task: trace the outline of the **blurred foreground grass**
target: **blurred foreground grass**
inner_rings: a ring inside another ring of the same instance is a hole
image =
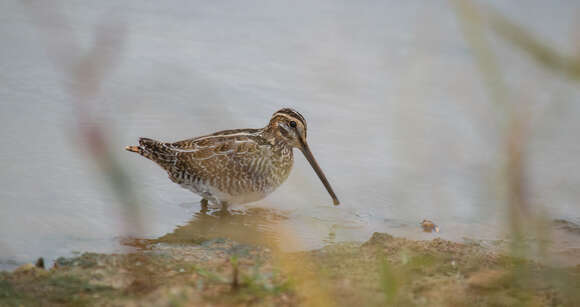
[[[530,57],[536,65],[555,72],[560,77],[574,82],[580,80],[580,57],[564,55],[539,39],[533,34],[510,20],[494,9],[470,0],[453,0],[454,7],[464,33],[465,38],[473,52],[474,58],[486,83],[490,99],[497,107],[498,112],[497,121],[503,142],[500,143],[502,155],[499,161],[497,184],[498,199],[502,200],[508,217],[506,223],[511,245],[511,259],[505,271],[491,272],[481,276],[487,278],[502,277],[495,281],[494,287],[509,288],[509,293],[514,294],[517,299],[512,302],[495,302],[490,305],[551,306],[575,306],[580,304],[578,289],[580,282],[578,275],[578,265],[574,271],[541,268],[521,259],[532,255],[548,262],[547,251],[551,237],[548,217],[543,215],[541,209],[532,209],[529,171],[527,163],[529,152],[528,148],[532,134],[530,106],[512,100],[520,93],[508,87],[503,79],[503,73],[488,37],[495,34],[516,48],[514,50]],[[564,294],[567,300],[554,299],[539,302],[533,297],[537,291],[536,287],[549,287]],[[528,237],[535,240],[533,248],[526,244]]]
[[[494,11],[479,7],[469,1],[455,0],[454,4],[464,32],[490,92],[490,99],[497,107],[504,160],[498,162],[497,190],[509,217],[506,223],[512,239],[511,254],[496,253],[477,244],[460,244],[437,239],[430,241],[411,241],[377,233],[365,244],[349,243],[334,244],[319,250],[297,253],[282,253],[259,244],[270,239],[254,238],[256,245],[248,245],[222,238],[197,238],[188,242],[153,242],[140,252],[123,255],[85,254],[76,258],[58,260],[55,267],[48,271],[32,266],[24,266],[11,273],[0,273],[0,306],[61,305],[197,306],[204,305],[247,305],[378,306],[387,305],[404,306],[428,304],[433,306],[580,306],[580,267],[554,268],[524,259],[533,251],[524,244],[524,222],[535,238],[550,240],[541,216],[530,212],[528,174],[525,163],[529,128],[526,111],[508,101],[510,89],[503,82],[501,69],[486,38],[490,29],[527,54],[540,65],[576,81],[580,79],[579,59],[562,55],[537,39],[531,34]],[[112,60],[101,46],[112,43],[108,41],[109,26],[95,32],[95,47],[74,61],[62,58],[58,51],[64,47],[47,44],[54,52],[56,61],[76,83],[67,87],[77,106],[79,133],[90,155],[99,165],[127,213],[124,219],[127,232],[141,228],[137,199],[128,182],[122,166],[116,161],[103,128],[91,120],[90,109]],[[291,231],[285,231],[280,241],[289,244],[298,244]],[[182,232],[177,231],[167,237],[180,238]],[[538,240],[539,254],[547,247]],[[52,17],[41,13],[39,19]],[[257,237],[264,232],[251,232]]]
[[[552,268],[524,259],[496,253],[476,243],[463,244],[437,239],[429,241],[416,241],[393,237],[387,234],[376,233],[365,243],[337,243],[319,250],[284,254],[282,263],[280,254],[269,248],[242,244],[226,239],[214,239],[191,245],[155,243],[145,252],[121,255],[108,255],[88,253],[75,258],[60,258],[53,269],[48,271],[31,266],[21,268],[12,273],[0,273],[0,306],[65,305],[136,306],[241,306],[251,305],[266,306],[385,306],[410,306],[427,304],[433,306],[578,306],[580,302],[580,266],[573,268]]]

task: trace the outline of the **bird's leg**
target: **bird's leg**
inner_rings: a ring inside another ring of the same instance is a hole
[[[208,200],[204,198],[202,198],[200,202],[201,206],[201,208],[200,212],[204,213],[207,212],[208,212]]]
[[[228,212],[228,203],[224,201],[223,201],[219,203],[221,206],[221,211],[224,212]]]

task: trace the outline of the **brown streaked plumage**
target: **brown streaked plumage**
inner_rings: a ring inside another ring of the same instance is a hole
[[[273,191],[287,179],[293,164],[293,147],[301,150],[323,183],[336,205],[340,203],[312,154],[306,141],[306,122],[303,116],[293,109],[285,108],[274,113],[266,127],[259,129],[248,129],[226,130],[207,135],[172,143],[162,142],[146,138],[139,138],[139,146],[126,146],[126,150],[137,153],[155,162],[167,171],[172,181],[214,203],[225,207],[229,204],[240,204],[262,199]]]

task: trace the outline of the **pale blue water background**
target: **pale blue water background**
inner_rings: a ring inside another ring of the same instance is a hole
[[[250,205],[278,209],[289,218],[283,222],[299,239],[303,248],[317,248],[330,241],[366,240],[374,230],[402,236],[429,239],[434,235],[422,233],[417,224],[426,217],[440,224],[442,238],[460,240],[464,237],[490,239],[502,237],[504,217],[495,193],[495,166],[502,155],[497,149],[499,132],[492,119],[497,116],[450,4],[445,1],[174,1],[51,1],[48,9],[11,0],[0,3],[0,269],[9,269],[42,256],[49,260],[77,251],[120,252],[119,237],[124,235],[118,201],[78,138],[72,99],[66,89],[69,77],[50,54],[49,42],[66,47],[71,41],[87,50],[92,44],[94,27],[109,19],[123,23],[126,31],[110,35],[124,35],[123,49],[107,51],[118,56],[116,65],[106,77],[93,112],[99,123],[105,126],[137,192],[146,227],[145,237],[158,237],[189,221],[199,209],[198,197],[170,182],[156,165],[121,149],[143,136],[166,140],[177,140],[225,129],[264,126],[273,112],[288,105],[300,111],[309,121],[309,142],[314,153],[341,200],[343,205],[334,208],[325,190],[299,151],[290,179],[266,200]],[[534,203],[551,217],[580,222],[580,128],[580,87],[536,66],[528,58],[500,40],[491,39],[507,83],[513,90],[513,102],[529,108],[534,128],[528,159]],[[492,1],[496,8],[540,35],[542,39],[568,54],[580,53],[580,3],[576,1]],[[51,16],[67,17],[46,22],[37,20],[39,9]],[[64,48],[65,58],[78,56],[75,50]],[[569,247],[580,247],[580,240],[572,238]]]

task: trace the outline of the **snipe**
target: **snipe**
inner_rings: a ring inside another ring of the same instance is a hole
[[[307,127],[304,117],[295,110],[285,108],[274,113],[266,127],[259,129],[248,129],[226,130],[207,135],[172,143],[162,142],[147,138],[139,138],[139,146],[126,146],[126,150],[137,153],[155,162],[167,171],[172,181],[201,196],[205,200],[226,208],[228,204],[240,204],[260,200],[272,192],[286,180],[293,165],[293,147],[301,150],[333,199],[334,205],[338,205],[339,201],[320,167],[312,154],[306,141]]]

